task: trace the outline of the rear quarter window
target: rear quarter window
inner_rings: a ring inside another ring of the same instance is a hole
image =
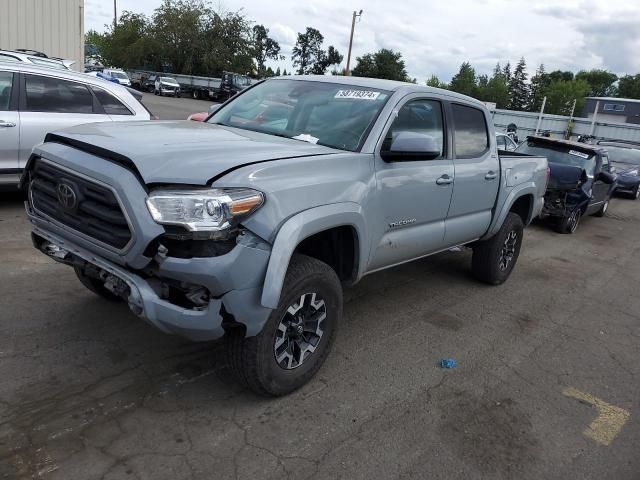
[[[482,156],[489,148],[489,138],[485,115],[483,111],[472,107],[456,104],[452,104],[455,139],[455,150],[457,158],[473,158]]]
[[[133,113],[120,101],[113,95],[106,91],[100,88],[96,87],[91,87],[99,102],[102,106],[106,114],[111,115],[133,115]]]

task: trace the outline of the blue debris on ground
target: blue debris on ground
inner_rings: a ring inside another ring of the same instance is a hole
[[[455,359],[442,359],[437,364],[441,367],[439,368],[451,369],[456,367],[457,363]]]

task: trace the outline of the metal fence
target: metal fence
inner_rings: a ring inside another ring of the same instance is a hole
[[[601,122],[596,119],[594,125],[591,118],[574,118],[570,134],[570,139],[575,140],[580,135],[593,135],[598,139],[640,141],[640,125],[624,123]],[[539,113],[514,111],[498,109],[492,111],[496,131],[505,131],[507,126],[512,122],[517,126],[519,139],[523,139],[528,135],[534,135],[538,123]],[[553,138],[564,138],[569,126],[570,117],[557,115],[543,114],[540,124],[539,132],[548,130]]]

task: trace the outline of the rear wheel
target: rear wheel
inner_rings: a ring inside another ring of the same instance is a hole
[[[582,210],[578,208],[571,212],[569,216],[561,218],[558,223],[556,229],[559,233],[566,234],[571,234],[575,233],[580,223],[582,215]]]
[[[287,272],[279,304],[269,317],[261,332],[255,337],[244,338],[237,334],[228,336],[228,358],[235,377],[243,384],[258,394],[269,396],[285,395],[303,386],[316,374],[329,354],[342,313],[342,290],[340,282],[334,270],[326,264],[316,259],[296,254],[292,259]]]
[[[198,98],[199,100],[199,91],[194,89],[192,92],[192,98],[197,100]]]
[[[115,302],[123,300],[120,297],[114,294],[106,288],[102,282],[96,279],[90,277],[84,274],[82,270],[78,267],[74,267],[74,270],[78,278],[83,285],[89,290],[99,296],[109,301]]]
[[[509,276],[517,261],[522,244],[524,228],[523,222],[520,216],[510,211],[507,216],[499,232],[490,239],[476,243],[473,248],[472,265],[472,272],[478,280],[494,285],[502,284]]]

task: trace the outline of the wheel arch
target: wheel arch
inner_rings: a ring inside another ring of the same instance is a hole
[[[353,283],[362,277],[369,250],[364,242],[366,229],[364,217],[360,204],[349,202],[314,207],[299,213],[288,219],[280,228],[275,238],[266,272],[261,301],[264,307],[277,308],[284,280],[291,257],[297,252],[319,259],[332,266],[342,281],[346,283]],[[330,242],[333,247],[346,245],[353,241],[350,261],[341,256],[342,250],[329,255],[326,246],[322,247],[325,241]]]

